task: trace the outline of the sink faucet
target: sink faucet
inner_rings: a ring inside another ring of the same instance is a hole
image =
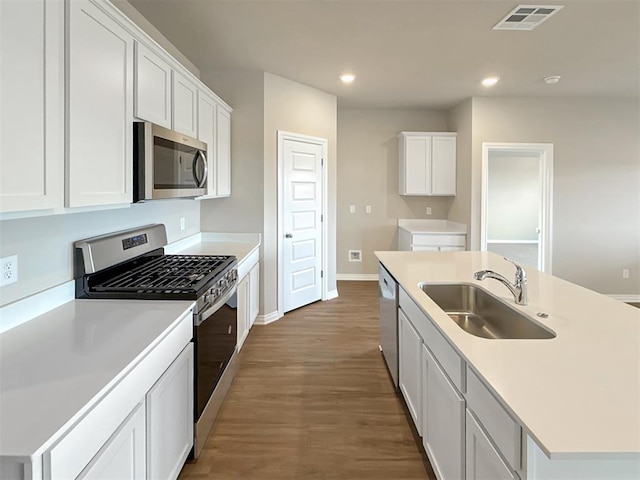
[[[515,262],[505,257],[502,258],[515,265],[516,269],[515,279],[515,283],[512,284],[509,280],[502,275],[491,270],[482,270],[474,273],[474,278],[481,281],[487,278],[492,278],[497,280],[504,284],[509,290],[513,294],[516,304],[526,306],[528,301],[527,292],[527,283],[526,274],[522,267]]]

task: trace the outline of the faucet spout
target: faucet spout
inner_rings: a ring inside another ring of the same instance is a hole
[[[474,279],[482,281],[487,278],[491,278],[499,281],[505,285],[513,295],[516,304],[525,306],[528,302],[526,273],[522,267],[515,262],[505,257],[504,259],[514,264],[516,268],[515,282],[511,283],[506,277],[492,270],[482,270],[474,273]]]

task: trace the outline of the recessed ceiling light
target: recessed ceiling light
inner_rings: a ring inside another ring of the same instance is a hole
[[[544,82],[549,85],[553,84],[557,84],[560,81],[561,77],[562,76],[556,75],[552,76],[549,76],[545,78],[544,77]]]
[[[351,83],[355,80],[356,76],[353,74],[344,74],[339,77],[342,82],[347,84]]]
[[[484,79],[483,79],[481,83],[486,87],[489,87],[494,85],[498,82],[500,78],[498,77],[489,77]]]

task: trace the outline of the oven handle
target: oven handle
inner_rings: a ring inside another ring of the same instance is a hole
[[[203,323],[210,315],[216,311],[223,305],[235,294],[237,289],[236,284],[234,284],[232,288],[227,291],[214,305],[207,309],[203,312],[195,315],[194,318],[194,324],[196,328]]]

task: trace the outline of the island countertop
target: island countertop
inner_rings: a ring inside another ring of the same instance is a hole
[[[486,252],[395,252],[375,252],[377,257],[419,307],[427,314],[458,352],[491,387],[527,432],[550,458],[567,458],[596,455],[640,454],[640,310],[613,299],[532,268],[527,269],[529,302],[528,306],[517,306],[505,286],[494,280],[475,281],[472,273],[484,269],[492,269],[510,279],[514,277],[514,267],[497,255]],[[489,291],[513,307],[554,331],[557,336],[552,339],[521,340],[497,340],[476,337],[464,331],[445,314],[417,285],[422,282],[433,283],[472,283]],[[550,316],[544,319],[535,316],[540,311]]]

